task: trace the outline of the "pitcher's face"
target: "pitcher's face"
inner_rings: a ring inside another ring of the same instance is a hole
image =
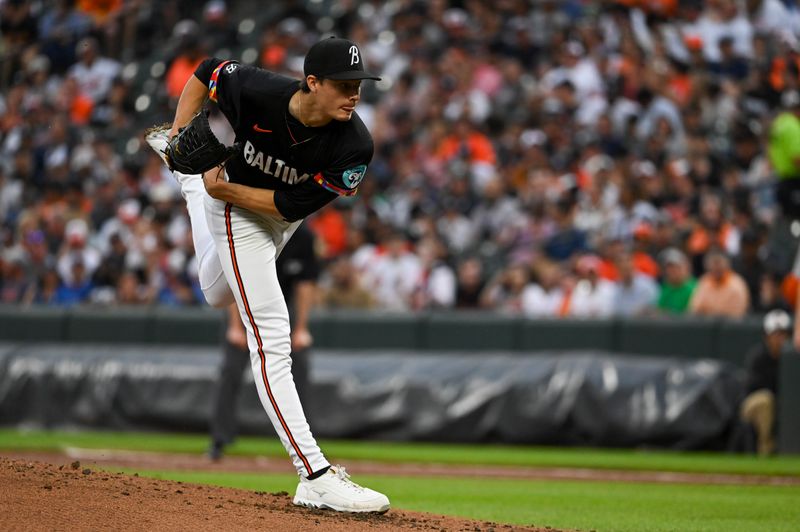
[[[357,104],[360,99],[361,80],[334,80],[326,79],[321,81],[317,80],[315,84],[313,93],[319,107],[325,111],[332,119],[340,121],[347,121],[351,118]]]

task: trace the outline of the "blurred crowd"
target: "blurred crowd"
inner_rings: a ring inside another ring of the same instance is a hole
[[[375,156],[355,198],[340,198],[306,222],[314,232],[325,267],[320,283],[320,306],[398,310],[481,309],[535,317],[594,317],[692,313],[736,317],[793,305],[794,257],[800,226],[781,204],[775,167],[770,160],[773,123],[782,112],[800,116],[800,7],[795,0],[623,0],[370,1],[334,0],[272,2],[266,12],[250,13],[246,2],[56,1],[0,0],[0,153],[0,301],[5,303],[72,304],[201,304],[187,218],[177,186],[163,165],[139,140],[145,120],[169,121],[184,82],[204,56],[230,57],[300,78],[306,49],[326,33],[347,36],[361,44],[370,70],[380,72],[383,81],[364,83],[358,111],[375,138]]]

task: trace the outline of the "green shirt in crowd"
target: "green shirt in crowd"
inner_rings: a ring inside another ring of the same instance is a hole
[[[658,301],[658,308],[667,312],[677,314],[685,313],[689,305],[689,302],[697,284],[697,280],[691,277],[682,284],[675,286],[665,283],[661,285]]]
[[[797,163],[800,158],[800,118],[791,112],[784,112],[777,117],[771,126],[768,150],[769,159],[779,179],[800,178],[800,167]]]

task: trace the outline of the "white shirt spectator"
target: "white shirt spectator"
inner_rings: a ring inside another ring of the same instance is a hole
[[[477,205],[471,214],[475,229],[480,237],[485,235],[496,236],[505,228],[516,223],[523,215],[520,208],[519,200],[513,197],[503,195],[502,186],[498,178],[494,177],[485,185],[484,192],[484,200]]]
[[[379,255],[371,264],[369,268],[365,273],[365,284],[372,293],[379,307],[390,310],[406,310],[410,309],[411,297],[416,287],[421,274],[421,267],[419,259],[413,254],[407,252],[395,256],[388,254]]]
[[[374,263],[377,259],[379,257],[376,246],[372,244],[363,244],[353,253],[350,259],[350,262],[356,272],[363,273],[371,269],[374,269]]]
[[[749,20],[740,14],[729,20],[718,19],[709,13],[705,13],[693,24],[684,26],[684,35],[701,37],[703,44],[703,54],[707,61],[718,63],[721,59],[718,43],[721,38],[728,36],[733,38],[734,49],[738,55],[748,58],[753,57],[753,27]]]
[[[555,287],[548,291],[538,284],[532,283],[527,286],[523,292],[522,297],[522,309],[525,316],[532,317],[553,317],[558,316],[562,305],[564,296],[563,292],[560,288]]]
[[[558,67],[549,71],[543,78],[541,84],[544,89],[549,91],[552,90],[566,80],[570,81],[575,88],[576,99],[581,102],[594,95],[601,95],[605,93],[605,88],[603,80],[599,70],[593,60],[589,58],[584,58],[577,62],[574,67]]]
[[[636,126],[636,132],[637,136],[641,141],[650,138],[656,131],[656,127],[660,119],[665,118],[671,127],[673,136],[683,137],[684,133],[684,129],[680,111],[674,102],[662,96],[656,96],[640,118]]]
[[[68,73],[69,77],[74,78],[78,85],[81,92],[95,103],[103,100],[110,90],[114,78],[118,76],[120,72],[120,67],[119,63],[111,59],[98,57],[88,65],[82,62],[78,62],[71,67]]]
[[[572,293],[569,310],[569,315],[577,317],[607,317],[613,315],[616,288],[614,283],[599,278],[594,284],[587,279],[583,279],[577,283]]]
[[[421,299],[418,306],[421,308],[451,308],[454,306],[456,293],[456,277],[452,269],[448,266],[444,264],[439,264],[434,266],[428,273],[421,272],[420,278],[419,295]]]
[[[614,314],[621,316],[635,316],[641,314],[654,306],[657,300],[659,291],[658,286],[654,280],[648,276],[641,274],[635,274],[631,280],[630,285],[623,282],[617,283],[614,301]]]
[[[0,223],[4,222],[13,208],[20,208],[23,190],[23,182],[0,174]]]
[[[776,33],[782,38],[786,39],[790,42],[797,42],[793,40],[800,35],[800,26],[796,17],[800,10],[796,9],[790,11],[781,0],[763,0],[760,6],[752,16],[753,24],[756,31],[767,33]]]
[[[67,247],[62,253],[58,259],[56,267],[59,275],[63,281],[69,281],[72,277],[72,272],[74,264],[79,262],[83,264],[84,268],[84,275],[90,278],[102,261],[102,256],[98,250],[86,244],[89,233],[89,228],[87,224],[84,220],[75,218],[69,221],[66,225],[64,234]]]
[[[449,249],[457,254],[468,250],[475,240],[475,228],[470,220],[464,216],[454,212],[450,212],[441,217],[437,223],[437,228],[439,232],[444,238]]]
[[[659,212],[651,203],[644,201],[637,201],[631,209],[626,209],[620,205],[609,214],[605,227],[605,234],[606,238],[626,240],[630,240],[633,236],[634,229],[641,223],[655,223],[659,218]]]

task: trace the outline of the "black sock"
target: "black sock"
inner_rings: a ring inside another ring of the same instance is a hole
[[[313,480],[317,478],[318,478],[324,474],[329,470],[330,466],[327,466],[322,469],[316,472],[315,472],[307,477],[308,480]]]

